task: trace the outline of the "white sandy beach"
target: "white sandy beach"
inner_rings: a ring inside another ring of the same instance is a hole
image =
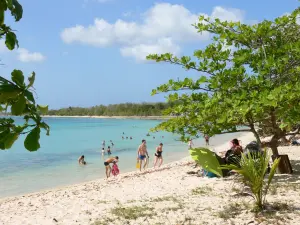
[[[62,188],[21,196],[0,199],[0,224],[7,225],[59,224],[64,225],[79,224],[83,225],[88,224],[171,224],[259,224],[300,224],[300,192],[299,173],[297,169],[300,165],[300,147],[281,147],[279,153],[288,153],[295,170],[294,175],[276,175],[276,185],[279,189],[272,188],[267,198],[268,202],[275,203],[278,207],[277,211],[268,212],[264,214],[255,215],[251,210],[252,198],[248,196],[237,195],[242,189],[233,176],[225,179],[199,177],[195,174],[187,174],[191,171],[197,172],[200,168],[194,168],[194,164],[189,157],[163,166],[158,170],[149,169],[144,173],[134,172],[123,174],[108,181],[102,179]],[[253,140],[252,134],[246,134],[238,138],[245,144]],[[220,152],[229,148],[228,142],[214,149]]]

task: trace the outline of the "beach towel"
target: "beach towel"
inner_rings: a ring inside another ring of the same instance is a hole
[[[112,173],[115,177],[116,176],[119,174],[119,170],[117,164],[114,164],[112,167]]]

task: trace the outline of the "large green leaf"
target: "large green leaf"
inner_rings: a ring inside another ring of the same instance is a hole
[[[16,102],[12,104],[11,111],[12,114],[15,115],[22,115],[26,106],[26,100],[24,96],[22,95],[21,95]]]
[[[7,103],[8,100],[16,98],[21,91],[14,85],[10,84],[1,84],[0,87],[0,103]]]
[[[24,92],[25,97],[30,101],[33,103],[35,103],[35,100],[33,95],[32,92],[31,92],[27,90]]]
[[[8,7],[11,11],[12,16],[14,16],[15,20],[15,21],[19,21],[22,17],[23,13],[23,9],[22,7],[17,0],[8,0]]]
[[[19,135],[18,133],[10,133],[2,140],[4,141],[5,149],[7,149],[11,148],[11,147],[17,139],[18,139]]]
[[[39,149],[40,147],[39,141],[40,137],[40,129],[39,127],[35,127],[27,136],[25,139],[24,144],[25,148],[30,151],[35,151]]]
[[[6,38],[5,43],[7,47],[9,50],[13,50],[17,44],[18,47],[18,43],[16,35],[12,32],[8,32],[6,35]]]
[[[222,173],[223,175],[221,168],[220,169],[220,164],[215,153],[210,150],[206,148],[194,148],[196,149],[191,149],[189,150],[190,154],[195,161],[199,164],[206,170],[215,174],[221,177],[223,176]]]
[[[11,74],[12,78],[12,82],[13,81],[18,85],[22,87],[24,86],[24,76],[22,71],[20,70],[14,70]]]

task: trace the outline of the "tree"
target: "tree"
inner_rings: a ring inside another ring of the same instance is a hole
[[[199,33],[208,32],[212,35],[212,43],[202,50],[195,50],[193,57],[184,56],[179,58],[169,53],[159,55],[155,54],[149,55],[147,59],[179,65],[188,70],[196,70],[200,74],[198,79],[185,78],[181,80],[172,80],[152,91],[152,94],[171,92],[168,96],[168,102],[177,101],[181,103],[172,107],[164,113],[168,115],[176,115],[176,117],[160,124],[154,130],[161,129],[180,134],[182,139],[186,141],[191,136],[198,136],[200,132],[213,136],[217,134],[247,131],[253,133],[260,144],[262,137],[271,136],[271,141],[267,143],[275,156],[279,155],[277,147],[280,139],[290,135],[298,134],[300,130],[300,104],[300,31],[299,20],[300,8],[296,8],[290,15],[281,16],[273,21],[266,20],[254,25],[243,24],[239,22],[231,22],[200,16],[199,22],[193,25]]]
[[[39,141],[41,128],[45,129],[49,136],[49,126],[43,122],[40,113],[47,112],[48,106],[36,105],[32,89],[35,79],[35,73],[33,72],[28,78],[27,85],[25,82],[23,72],[19,70],[13,70],[11,74],[11,81],[4,78],[5,77],[0,76],[0,113],[6,112],[10,109],[10,114],[17,116],[24,115],[24,123],[20,125],[15,123],[14,119],[5,117],[0,118],[0,149],[4,150],[10,148],[20,135],[27,134],[24,143],[25,148],[30,151],[37,151],[40,147]],[[18,41],[16,36],[10,27],[5,24],[5,12],[9,10],[17,23],[22,17],[23,11],[22,7],[17,0],[0,0],[0,39],[5,38],[5,44],[8,49],[12,50],[18,47]]]

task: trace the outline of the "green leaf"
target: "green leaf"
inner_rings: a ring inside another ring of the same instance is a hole
[[[8,134],[9,136],[10,130],[11,129],[7,128],[5,129],[1,132],[0,133],[0,149],[5,150],[5,139]]]
[[[12,104],[11,111],[12,114],[15,115],[22,115],[23,112],[26,106],[26,100],[24,96],[22,95],[21,95],[16,102]]]
[[[10,133],[4,138],[3,142],[4,140],[4,145],[6,150],[7,149],[11,148],[15,141],[18,139],[19,135],[18,133]]]
[[[6,38],[5,43],[7,47],[9,50],[13,50],[17,44],[18,47],[18,43],[16,35],[12,32],[8,32],[6,35]]]
[[[46,131],[46,135],[49,136],[50,134],[50,129],[49,125],[48,125],[44,122],[43,122],[39,124],[39,127],[45,129]]]
[[[7,103],[7,101],[15,98],[19,95],[21,91],[15,85],[11,84],[4,84],[0,85],[0,103]]]
[[[48,105],[42,106],[44,105],[37,105],[37,109],[43,114],[47,113],[48,111]]]
[[[5,11],[2,9],[0,9],[0,26],[4,23],[5,15]],[[1,8],[1,3],[0,6]]]
[[[14,81],[18,86],[23,87],[24,85],[24,76],[22,71],[20,70],[15,70],[11,73],[12,81]]]
[[[30,101],[33,103],[35,103],[35,100],[33,95],[32,92],[31,92],[27,90],[24,92],[25,97]]]
[[[12,2],[13,7],[10,8],[11,12],[11,14],[15,17],[15,21],[19,21],[22,17],[23,13],[23,9],[22,7],[17,0],[8,0]]]
[[[206,170],[211,172],[221,177],[223,176],[223,173],[221,169],[220,168],[220,164],[217,158],[215,153],[208,149],[204,148],[195,148],[197,149],[193,149],[189,150],[190,154],[194,160]]]
[[[34,84],[35,78],[35,72],[32,72],[31,76],[28,77],[29,84],[28,84],[27,88],[29,88]]]
[[[27,136],[25,139],[24,144],[25,148],[30,151],[35,151],[39,149],[40,147],[39,141],[40,137],[40,129],[39,127],[35,127]]]

